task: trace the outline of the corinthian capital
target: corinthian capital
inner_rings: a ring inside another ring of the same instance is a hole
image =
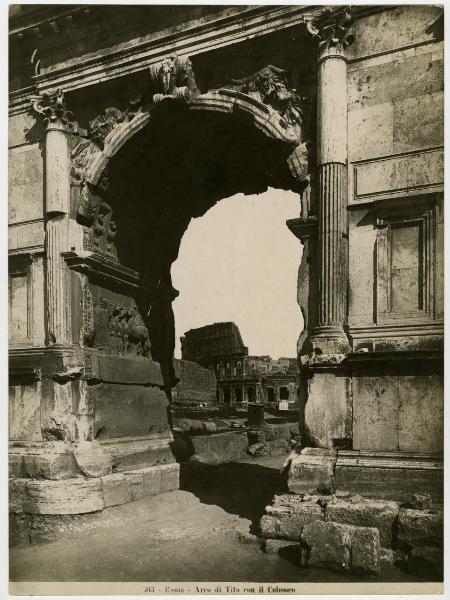
[[[69,110],[67,108],[64,97],[64,92],[60,89],[44,93],[43,94],[32,99],[32,107],[35,112],[43,116],[44,122],[47,125],[58,122],[63,125],[71,129],[73,128],[73,113]]]
[[[349,29],[353,22],[350,6],[333,6],[322,9],[317,15],[307,22],[308,31],[319,39],[319,47],[322,49],[339,46],[345,49],[348,46],[353,42],[353,35],[349,35]]]

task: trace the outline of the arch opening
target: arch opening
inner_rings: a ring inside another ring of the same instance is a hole
[[[110,259],[139,274],[135,299],[137,310],[149,332],[152,359],[160,362],[168,394],[176,381],[173,365],[175,338],[174,318],[171,303],[179,293],[172,287],[171,266],[178,256],[181,239],[191,220],[202,215],[219,200],[241,193],[246,195],[262,193],[269,187],[300,193],[306,184],[294,177],[288,163],[293,147],[293,143],[274,138],[262,127],[255,125],[255,116],[236,107],[227,113],[167,100],[154,108],[145,126],[138,130],[109,159],[107,168],[95,187],[90,185],[90,201],[97,213],[96,225],[100,225],[103,246],[99,249]],[[106,177],[108,185],[101,186]]]

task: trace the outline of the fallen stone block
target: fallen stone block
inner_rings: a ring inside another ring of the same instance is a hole
[[[10,513],[23,513],[23,502],[27,492],[26,491],[27,479],[21,479],[11,478],[8,485],[9,499],[8,504]]]
[[[299,502],[296,507],[293,502],[289,504],[283,499],[266,508],[267,514],[262,517],[260,523],[260,528],[262,537],[267,538],[283,538],[297,541],[301,539],[303,528],[306,524],[319,520],[324,520],[324,515],[323,510],[319,504],[311,502]]]
[[[350,528],[349,533],[351,541],[351,567],[352,571],[365,573],[375,575],[379,574],[380,566],[380,541],[378,528],[370,527],[362,527],[346,526]]]
[[[122,473],[118,473],[116,474],[111,474],[101,477],[101,478],[105,508],[113,506],[127,503],[131,501],[131,490],[128,481]]]
[[[260,521],[260,531],[263,538],[287,539],[291,540],[300,541],[305,523],[304,519],[300,516],[296,515],[284,515],[276,517],[272,515],[263,515]]]
[[[302,564],[304,565],[341,570],[349,570],[351,565],[350,558],[351,541],[348,530],[337,524],[331,522],[317,521],[305,525],[301,538],[302,542],[306,545],[306,549],[302,547]]]
[[[179,489],[180,475],[180,467],[179,463],[171,463],[173,464],[162,465],[160,466],[161,476],[161,493],[167,492]]]
[[[287,473],[287,484],[289,491],[297,494],[314,493],[318,493],[332,494],[334,491],[334,469],[337,458],[337,451],[318,448],[304,448],[300,454],[294,450],[287,458],[283,466],[284,472]]]
[[[399,510],[399,504],[393,501],[366,499],[359,497],[345,499],[340,499],[336,498],[327,503],[325,514],[325,520],[345,524],[366,527],[376,527],[379,531],[381,544],[385,546],[391,546],[393,541],[393,530]]]
[[[80,471],[87,477],[101,477],[111,472],[112,467],[111,460],[104,451],[100,445],[99,442],[94,440],[95,441],[81,441],[76,444],[74,448],[73,455]]]
[[[206,435],[191,435],[190,440],[193,450],[193,454],[198,455],[204,455],[208,452],[215,453],[219,460],[219,464],[236,461],[245,456],[248,445],[248,440],[246,432],[233,432],[228,432]]]
[[[349,570],[374,575],[379,574],[380,564],[380,545],[378,529],[369,527],[358,527],[350,525],[343,525],[339,523],[319,521],[305,525],[302,536],[302,564],[340,570]]]
[[[27,494],[24,499],[23,506],[24,512],[35,514],[53,514],[57,515],[87,513],[102,510],[104,507],[102,484],[100,479],[95,479],[73,478],[74,479],[57,480],[32,480],[28,481],[26,486]]]
[[[124,475],[129,486],[132,501],[141,499],[144,495],[144,489],[143,484],[144,476],[141,469],[137,469],[124,472]]]
[[[398,520],[398,541],[410,547],[421,546],[441,546],[443,542],[443,513],[440,508],[436,507],[427,511],[402,508],[400,509]]]
[[[442,548],[426,546],[419,546],[412,549],[408,556],[406,567],[410,573],[428,580],[443,580],[444,570],[443,552]]]
[[[143,490],[144,496],[152,496],[161,493],[161,483],[162,479],[161,470],[160,466],[153,466],[142,469],[143,475]]]

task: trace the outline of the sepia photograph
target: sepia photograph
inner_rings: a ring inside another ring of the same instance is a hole
[[[37,4],[9,4],[7,261],[8,375],[8,436],[9,590],[10,595],[158,595],[439,594],[444,590],[444,6],[440,4],[151,4]]]

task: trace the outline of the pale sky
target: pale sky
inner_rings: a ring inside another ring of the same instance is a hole
[[[285,226],[286,219],[299,217],[300,211],[300,197],[295,193],[271,189],[263,194],[252,196],[237,195],[220,201],[203,216],[192,220],[181,242],[179,257],[172,267],[173,285],[181,294],[173,303],[175,316],[177,345],[174,356],[181,357],[179,337],[189,329],[221,321],[234,321],[239,327],[244,343],[254,355],[270,355],[273,359],[282,356],[295,357],[297,340],[304,324],[297,301],[297,279],[302,249],[300,242]]]

